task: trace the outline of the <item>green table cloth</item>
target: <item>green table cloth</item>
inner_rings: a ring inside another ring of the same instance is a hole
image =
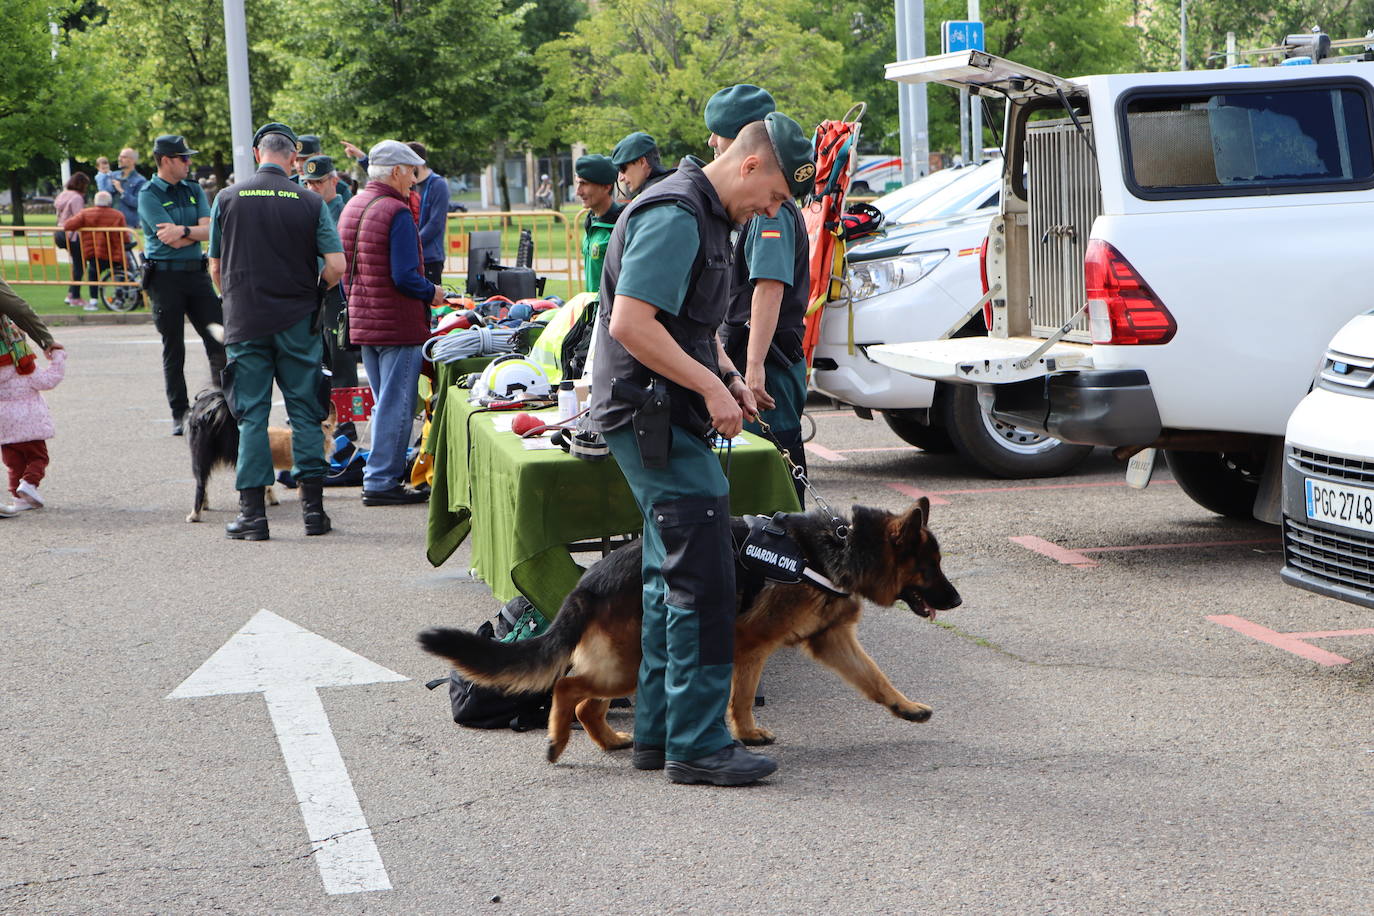
[[[522,593],[550,620],[583,571],[566,548],[571,543],[640,532],[643,520],[615,461],[589,462],[569,456],[560,449],[527,450],[518,435],[497,428],[492,418],[510,419],[514,411],[483,411],[467,403],[468,390],[446,387],[440,390],[429,441],[436,462],[428,517],[427,558],[434,567],[443,564],[470,533],[472,538],[472,567],[502,603]],[[771,443],[746,433],[745,443],[719,455],[731,481],[731,507],[734,514],[799,511],[799,503],[782,457]]]

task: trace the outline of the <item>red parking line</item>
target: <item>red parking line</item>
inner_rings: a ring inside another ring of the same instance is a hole
[[[932,505],[947,505],[948,501],[927,491],[899,482],[890,482],[885,484],[890,488],[911,498],[917,500],[923,497],[927,497]]]
[[[1303,642],[1301,637],[1306,636],[1310,638],[1319,634],[1284,634],[1259,625],[1235,615],[1210,615],[1206,619],[1278,648],[1325,666],[1348,664],[1351,660]]]
[[[1082,568],[1091,568],[1099,565],[1096,561],[1079,552],[1068,549],[1036,536],[1016,536],[1008,538],[1010,541],[1035,552],[1049,557],[1062,564]]]
[[[807,442],[804,447],[809,452],[823,459],[834,462],[846,461],[845,456],[823,446],[812,442]]]
[[[834,451],[840,454],[863,453],[890,452],[893,451],[921,451],[916,446],[894,446],[892,447],[876,447],[839,449]]]
[[[1110,481],[1108,482],[1093,482],[1062,484],[1011,486],[938,491],[944,495],[959,495],[1019,491],[1114,487],[1126,487],[1125,481]],[[1176,483],[1172,480],[1154,481],[1154,485]]]

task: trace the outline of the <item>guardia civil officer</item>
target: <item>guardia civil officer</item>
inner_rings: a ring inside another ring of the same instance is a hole
[[[323,507],[322,486],[327,467],[321,425],[326,412],[321,395],[323,380],[317,285],[334,286],[343,274],[344,256],[333,218],[319,195],[287,180],[299,141],[288,126],[274,121],[259,128],[253,140],[258,169],[252,178],[222,190],[215,200],[210,237],[210,273],[224,293],[225,340],[230,360],[225,388],[240,429],[235,485],[239,491],[239,515],[226,526],[226,537],[242,540],[266,540],[270,536],[264,503],[265,490],[274,480],[267,430],[274,378],[280,387],[292,429],[293,474],[299,482],[306,535],[323,535],[332,525]]]
[[[298,138],[300,149],[295,157],[289,178],[293,182],[300,184],[306,181],[306,166],[310,158],[322,155],[322,141],[318,135],[308,134],[301,134]],[[340,209],[352,196],[347,184],[335,172],[334,181],[336,192],[342,199]]]
[[[621,176],[621,184],[627,197],[633,198],[670,174],[661,164],[660,154],[655,141],[650,135],[642,131],[635,131],[618,142],[611,155],[611,162]]]
[[[180,437],[189,403],[184,375],[184,325],[187,318],[202,339],[213,379],[217,381],[225,365],[225,349],[216,334],[223,322],[221,303],[207,275],[201,245],[209,236],[210,207],[199,184],[188,179],[195,150],[190,149],[181,135],[161,135],[154,142],[153,154],[157,173],[141,188],[137,198],[139,223],[144,236],[148,290],[151,298],[154,323],[162,339],[162,358],[165,390],[172,416],[172,435]]]
[[[322,292],[324,344],[327,364],[331,372],[331,388],[350,388],[358,386],[357,360],[355,353],[338,346],[337,333],[344,304],[342,285],[337,283]],[[337,226],[345,201],[339,190],[334,161],[327,155],[315,155],[307,159],[300,174],[304,186],[320,195]],[[339,424],[339,434],[354,438],[352,423]]]
[[[769,775],[777,764],[734,743],[724,720],[732,672],[735,607],[734,560],[730,542],[728,482],[706,436],[711,428],[729,438],[740,432],[743,416],[757,409],[751,392],[720,349],[716,336],[729,297],[730,228],[760,214],[775,214],[786,199],[807,190],[808,182],[794,180],[811,162],[810,146],[794,121],[774,113],[769,122],[747,125],[726,154],[704,166],[685,158],[675,173],[638,197],[622,215],[613,231],[601,280],[600,347],[594,368],[591,423],[602,431],[644,517],[642,658],[636,703],[634,767],[666,770],[672,782],[741,785]]]
[[[585,290],[595,293],[599,291],[601,271],[605,256],[607,243],[624,206],[615,199],[616,169],[609,158],[603,155],[593,154],[580,157],[575,164],[576,183],[575,194],[588,211],[584,221],[584,235],[582,249],[584,264]]]
[[[806,467],[801,428],[801,415],[807,394],[805,357],[802,344],[810,290],[810,249],[804,219],[797,205],[789,199],[775,216],[756,216],[740,231],[735,245],[731,302],[719,335],[729,357],[743,372],[774,438],[798,466]],[[757,86],[742,84],[717,91],[705,106],[705,121],[710,134],[708,142],[718,156],[725,154],[744,125],[763,119],[777,108],[771,94]],[[804,485],[794,480],[799,499],[804,502]],[[745,427],[758,435],[763,429],[751,421]]]

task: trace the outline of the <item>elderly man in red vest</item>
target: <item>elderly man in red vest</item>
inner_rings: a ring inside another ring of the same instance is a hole
[[[412,490],[404,485],[405,460],[416,409],[417,385],[423,357],[420,349],[430,332],[430,306],[444,303],[443,289],[425,278],[418,230],[409,207],[409,196],[424,160],[404,143],[386,139],[369,150],[369,183],[342,211],[339,227],[346,259],[349,337],[360,349],[375,401],[371,424],[371,451],[364,470],[362,501],[365,506],[394,505],[425,502],[428,490]]]

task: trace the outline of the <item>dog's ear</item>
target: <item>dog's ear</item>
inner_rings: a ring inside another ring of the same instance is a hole
[[[926,523],[929,513],[929,499],[923,496],[912,506],[904,516],[894,520],[893,526],[895,539],[900,543],[913,545],[919,544],[922,530]]]

